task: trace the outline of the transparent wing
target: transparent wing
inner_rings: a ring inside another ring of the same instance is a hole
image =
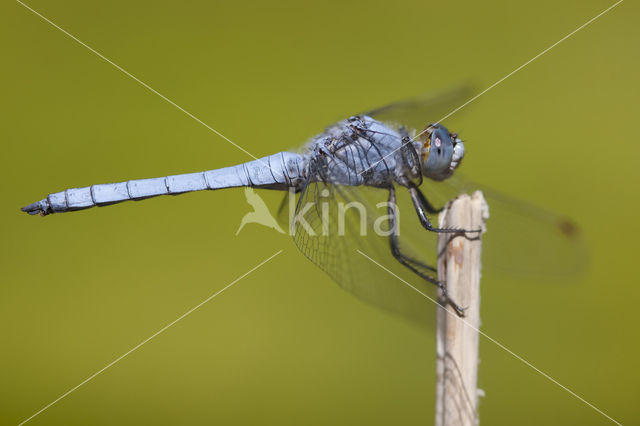
[[[435,286],[407,270],[391,255],[388,236],[389,228],[387,206],[388,190],[368,187],[351,187],[319,182],[308,183],[298,201],[297,218],[294,225],[294,241],[301,252],[326,273],[343,288],[364,302],[406,319],[421,327],[432,328],[435,317],[433,304],[390,273],[395,274],[435,299]],[[436,248],[435,244],[424,249],[432,254]],[[425,272],[435,274],[430,269]]]
[[[488,203],[490,216],[487,223],[488,231],[483,238],[483,268],[491,272],[500,272],[512,277],[539,279],[563,279],[580,276],[585,271],[588,264],[588,252],[580,232],[576,225],[569,219],[546,209],[506,195],[492,188],[474,182],[461,175],[456,175],[442,182],[425,180],[421,188],[424,194],[434,206],[441,207],[449,200],[461,193],[471,193],[476,190],[482,190]]]
[[[389,230],[386,215],[387,190],[364,187],[348,187],[323,183],[310,183],[300,195],[297,212],[308,226],[295,222],[294,241],[302,253],[323,270],[343,288],[365,302],[426,328],[433,328],[433,304],[387,271],[391,272],[436,299],[435,286],[405,269],[391,254],[388,237],[382,233]],[[537,283],[550,283],[565,282],[567,278],[576,278],[587,268],[587,251],[577,228],[563,217],[536,206],[511,198],[484,186],[460,178],[446,183],[425,182],[422,190],[434,205],[441,206],[460,193],[470,193],[478,189],[483,191],[488,201],[490,212],[487,234],[483,238],[483,274],[499,273],[520,281],[533,280]],[[434,276],[437,257],[437,235],[422,228],[405,189],[398,187],[399,247],[406,255],[424,266],[419,268],[422,273]],[[361,206],[349,208],[345,215],[344,206]],[[437,218],[433,214],[432,222],[437,224]],[[368,259],[364,254],[375,260],[377,264]]]
[[[409,130],[422,130],[429,124],[439,120],[447,114],[471,98],[472,94],[471,86],[465,85],[454,89],[425,95],[389,104],[363,113],[381,121],[396,127],[402,126]]]

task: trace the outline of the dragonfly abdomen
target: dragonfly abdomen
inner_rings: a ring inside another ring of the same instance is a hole
[[[81,188],[73,188],[50,194],[45,199],[21,208],[25,213],[42,215],[87,209],[96,206],[104,206],[130,200],[140,200],[161,195],[174,195],[196,191],[248,186],[287,190],[291,186],[299,186],[303,179],[303,157],[298,154],[282,152],[276,154],[241,164],[225,168],[201,172],[146,179],[133,180],[117,183],[99,184]]]

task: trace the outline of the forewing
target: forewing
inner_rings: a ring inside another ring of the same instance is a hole
[[[585,272],[588,264],[588,253],[579,229],[571,220],[549,210],[509,196],[485,185],[478,184],[458,174],[442,182],[434,182],[426,179],[421,188],[426,197],[437,207],[441,207],[449,200],[462,193],[470,194],[476,190],[481,190],[487,200],[490,215],[487,225],[488,230],[483,239],[483,269],[504,273],[511,277],[542,279],[562,279],[578,277]]]

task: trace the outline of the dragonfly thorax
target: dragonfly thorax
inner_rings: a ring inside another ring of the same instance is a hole
[[[462,140],[458,138],[457,134],[451,133],[445,127],[437,123],[429,125],[421,134],[422,152],[422,160],[423,164],[422,171],[425,177],[435,180],[443,180],[451,176],[454,170],[458,167],[464,156],[465,150]]]

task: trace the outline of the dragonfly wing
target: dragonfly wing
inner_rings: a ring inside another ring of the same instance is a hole
[[[368,115],[380,121],[396,127],[402,126],[409,130],[415,130],[419,131],[423,129],[428,125],[440,119],[471,98],[472,91],[470,86],[465,85],[457,88],[445,91],[433,93],[393,103],[368,111],[362,114]]]
[[[423,194],[438,208],[457,195],[463,193],[471,193],[476,190],[482,190],[489,206],[488,232],[483,238],[483,269],[505,273],[511,277],[546,279],[553,278],[562,279],[579,277],[585,271],[588,264],[588,252],[579,229],[572,221],[563,216],[527,202],[512,197],[485,185],[479,184],[463,176],[457,174],[441,183],[427,180],[422,185]]]
[[[435,299],[435,287],[402,267],[391,255],[388,236],[389,228],[387,206],[388,190],[368,187],[353,187],[317,182],[307,184],[298,201],[297,217],[293,227],[294,241],[302,253],[325,272],[344,289],[367,303],[425,328],[432,328],[435,317],[434,307],[429,301],[405,284],[399,277]],[[425,250],[432,252],[436,250],[435,244]]]

